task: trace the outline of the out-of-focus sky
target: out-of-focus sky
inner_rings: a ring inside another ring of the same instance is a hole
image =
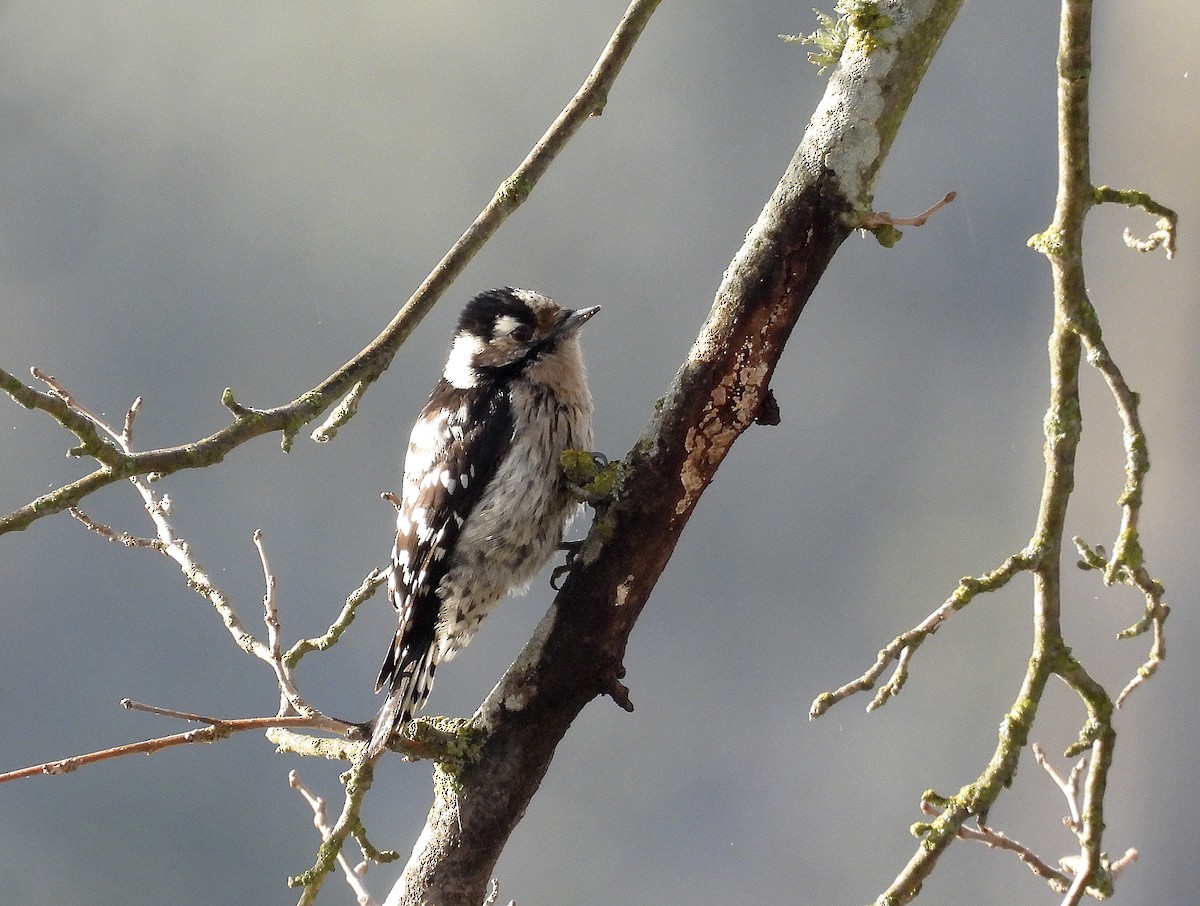
[[[1050,306],[1048,265],[1024,243],[1048,224],[1053,208],[1055,3],[968,3],[933,63],[878,182],[877,208],[912,215],[953,189],[959,200],[889,251],[857,235],[846,242],[802,317],[773,384],[784,422],[743,437],[694,516],[633,637],[626,661],[635,714],[601,699],[584,710],[496,869],[504,898],[535,904],[870,902],[910,856],[921,791],[954,792],[983,768],[1025,668],[1030,634],[1028,582],[975,602],[920,649],[902,697],[870,716],[855,699],[810,724],[809,701],[865,670],[879,647],[932,611],[963,575],[988,571],[1029,540],[1039,492]],[[625,3],[354,3],[9,0],[0,9],[0,364],[19,375],[36,364],[114,420],[141,394],[140,446],[184,443],[224,425],[223,387],[247,405],[278,405],[319,382],[378,332],[577,89],[622,13]],[[597,409],[597,447],[618,458],[639,435],[703,320],[723,270],[788,161],[825,84],[799,48],[776,37],[816,27],[809,5],[766,0],[751,4],[662,4],[607,103],[423,325],[335,442],[281,453],[274,437],[235,451],[219,468],[169,478],[177,530],[254,626],[263,590],[251,533],[264,530],[287,639],[322,631],[345,596],[388,553],[393,512],[378,494],[399,487],[399,450],[441,366],[458,306],[476,291],[504,283],[540,289],[570,306],[604,305],[584,335]],[[1146,190],[1183,214],[1178,260],[1126,251],[1121,230],[1149,231],[1150,217],[1105,207],[1089,219],[1088,282],[1114,356],[1141,397],[1153,464],[1141,529],[1150,567],[1170,591],[1169,662],[1122,710],[1106,815],[1108,852],[1142,852],[1119,886],[1120,903],[1188,903],[1200,886],[1195,843],[1200,558],[1196,558],[1200,255],[1192,238],[1200,207],[1200,10],[1190,2],[1097,3],[1093,89],[1094,181]],[[0,541],[0,770],[180,730],[176,723],[119,709],[121,697],[223,716],[273,713],[277,698],[267,669],[235,648],[216,617],[164,557],[107,545],[62,514]],[[0,787],[0,902],[19,904],[290,903],[283,879],[309,866],[318,843],[307,806],[286,784],[289,769],[338,802],[337,767],[277,756],[258,735]],[[1068,641],[1108,690],[1120,689],[1145,656],[1147,641],[1113,641],[1141,613],[1138,596],[1071,569],[1065,590]],[[1068,532],[1111,545],[1123,478],[1120,426],[1099,375],[1084,375],[1085,436]],[[437,682],[431,712],[469,714],[520,648],[552,597],[542,580],[526,597],[508,602]],[[379,596],[333,653],[304,661],[300,688],[328,713],[365,719],[392,619]],[[85,470],[62,453],[73,440],[41,415],[0,400],[0,507],[6,512]],[[1014,857],[963,842],[952,848],[919,902],[987,906],[1056,900]],[[1074,851],[1058,793],[1028,758],[991,822],[1053,859]],[[365,818],[375,844],[408,851],[430,803],[429,767],[390,760],[380,769]],[[1064,688],[1053,689],[1033,736],[1053,755],[1073,740],[1083,715]],[[92,517],[141,535],[151,531],[131,488],[112,487],[86,501]],[[341,879],[330,878],[321,902],[353,902]],[[378,868],[366,882],[381,897],[396,869]]]

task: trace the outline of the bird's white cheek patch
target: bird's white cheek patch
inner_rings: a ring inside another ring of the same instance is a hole
[[[469,334],[460,334],[454,339],[444,371],[444,378],[457,388],[466,389],[475,386],[476,378],[472,364],[475,359],[483,350],[483,345],[479,339]]]

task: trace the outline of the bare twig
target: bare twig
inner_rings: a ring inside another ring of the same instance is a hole
[[[921,213],[913,217],[898,218],[885,211],[871,212],[863,216],[858,222],[858,226],[864,229],[872,229],[882,226],[911,226],[918,227],[923,226],[932,215],[954,201],[957,196],[956,192],[950,191],[942,199]]]
[[[69,513],[91,531],[112,542],[121,544],[127,547],[149,548],[160,552],[165,552],[165,547],[159,538],[143,538],[134,536],[127,532],[119,532],[107,525],[94,520],[78,507],[70,507]]]
[[[374,569],[364,579],[358,588],[348,596],[340,613],[324,634],[317,637],[302,639],[294,644],[282,657],[282,662],[289,668],[294,668],[301,658],[310,651],[318,650],[325,651],[337,642],[353,620],[360,605],[370,598],[379,587],[385,583],[390,571]]]
[[[1067,506],[1075,484],[1076,454],[1081,432],[1079,377],[1084,351],[1108,382],[1124,424],[1127,479],[1118,541],[1111,560],[1077,539],[1083,567],[1103,570],[1107,584],[1121,580],[1140,588],[1147,597],[1146,617],[1123,635],[1139,634],[1152,626],[1157,637],[1150,657],[1122,697],[1154,670],[1162,659],[1161,632],[1167,611],[1160,586],[1145,572],[1136,528],[1144,476],[1149,464],[1136,401],[1103,344],[1098,320],[1087,294],[1082,258],[1084,221],[1091,206],[1103,200],[1149,206],[1154,202],[1091,187],[1088,90],[1091,67],[1091,0],[1062,0],[1058,65],[1058,121],[1059,183],[1053,223],[1028,243],[1049,258],[1053,279],[1054,324],[1050,340],[1050,404],[1043,423],[1045,471],[1037,523],[1030,549],[1039,553],[1028,562],[1033,581],[1035,642],[1019,697],[1001,723],[998,746],[980,777],[951,797],[938,797],[936,820],[918,826],[922,845],[877,902],[893,904],[912,901],[945,849],[964,835],[964,823],[974,815],[988,835],[985,818],[998,796],[1012,781],[1050,675],[1060,676],[1079,696],[1088,714],[1078,740],[1067,751],[1068,756],[1090,753],[1065,780],[1051,771],[1072,806],[1068,825],[1079,839],[1079,855],[1071,858],[1062,906],[1075,906],[1087,892],[1102,898],[1111,892],[1112,868],[1101,849],[1104,826],[1104,797],[1116,736],[1112,723],[1114,701],[1071,652],[1063,636],[1060,564]],[[889,658],[894,658],[908,640],[903,636],[882,652],[874,668],[849,687],[851,692],[870,685]],[[1044,877],[1046,865],[1027,852],[1029,864]],[[1173,225],[1161,242],[1172,252]],[[894,685],[904,681],[899,665]],[[1058,890],[1066,875],[1051,882]],[[1127,852],[1122,866],[1135,858]]]
[[[366,757],[363,744],[301,736],[281,728],[268,731],[268,737],[283,750],[329,758],[347,758],[352,766],[342,777],[346,790],[342,811],[337,821],[331,827],[326,824],[322,832],[324,838],[313,867],[288,881],[289,886],[304,888],[298,906],[314,902],[326,876],[341,859],[341,851],[347,839],[353,836],[367,859],[378,862],[391,862],[401,857],[394,851],[379,851],[369,843],[360,815],[363,802],[373,780],[374,765],[383,752]],[[402,733],[394,737],[391,748],[410,758],[429,758],[446,765],[461,766],[465,761],[464,747],[471,736],[454,731],[464,729],[468,721],[422,718],[407,725]]]
[[[314,865],[300,875],[288,879],[289,886],[303,889],[297,906],[310,906],[315,900],[327,875],[337,862],[345,863],[342,857],[342,850],[347,838],[362,830],[360,813],[363,800],[373,781],[373,767],[378,755],[359,761],[355,761],[344,777],[346,792],[342,810],[333,826],[322,823],[321,830],[323,839]]]
[[[966,606],[977,594],[995,591],[1003,587],[1017,574],[1034,568],[1042,554],[1037,548],[1031,547],[1019,553],[1012,555],[997,569],[977,577],[964,577],[949,598],[919,624],[897,637],[880,651],[874,664],[858,678],[831,692],[824,693],[815,699],[810,708],[810,719],[816,719],[837,703],[859,692],[871,689],[890,664],[896,662],[896,668],[892,677],[880,690],[867,707],[868,712],[879,708],[900,691],[907,677],[909,661],[917,648],[956,612]]]
[[[120,451],[100,437],[91,421],[69,406],[62,396],[54,392],[43,392],[23,382],[14,375],[0,369],[0,388],[23,407],[46,412],[80,441],[80,445],[71,451],[79,455],[90,455],[106,467],[99,472],[120,467],[123,461]],[[78,502],[79,497],[65,501],[58,511]],[[5,520],[0,520],[0,531],[4,530]]]
[[[1118,709],[1133,691],[1156,672],[1165,657],[1165,622],[1170,610],[1163,600],[1166,590],[1148,572],[1138,530],[1146,474],[1150,466],[1147,436],[1140,419],[1138,394],[1131,389],[1104,342],[1098,319],[1085,298],[1080,301],[1079,314],[1070,322],[1086,346],[1088,362],[1101,372],[1111,392],[1122,424],[1126,461],[1126,483],[1119,502],[1122,509],[1121,521],[1111,558],[1104,559],[1101,549],[1092,549],[1078,537],[1073,540],[1081,555],[1081,566],[1102,570],[1105,584],[1123,583],[1137,588],[1145,597],[1145,615],[1138,624],[1119,634],[1118,638],[1130,638],[1152,628],[1153,640],[1147,658],[1115,699]],[[1101,186],[1094,189],[1094,203],[1115,203],[1140,208],[1159,217],[1157,231],[1144,241],[1137,240],[1126,229],[1125,242],[1133,248],[1144,253],[1163,245],[1168,260],[1174,255],[1178,218],[1176,212],[1160,204],[1145,193]]]
[[[317,713],[299,694],[291,668],[284,661],[280,643],[281,625],[275,599],[276,579],[270,568],[262,531],[256,528],[252,537],[260,558],[263,572],[265,589],[263,600],[264,614],[264,623],[267,629],[268,639],[266,650],[269,662],[276,676],[281,696],[279,714],[286,714],[291,708],[301,714],[313,714]]]
[[[156,528],[157,540],[136,539],[95,521],[75,507],[74,516],[92,531],[111,541],[118,540],[130,547],[147,547],[162,553],[178,563],[191,588],[210,602],[239,647],[270,665],[275,673],[281,696],[280,715],[291,708],[332,732],[343,733],[347,726],[344,722],[325,717],[305,701],[298,691],[290,668],[285,662],[279,645],[279,621],[274,599],[276,582],[270,570],[260,532],[255,533],[254,540],[263,568],[266,587],[264,607],[269,643],[265,645],[247,630],[227,597],[212,581],[195,559],[187,543],[179,538],[167,517],[169,508],[167,496],[159,498],[140,477],[134,476],[129,479],[143,500],[145,508]],[[51,376],[37,371],[38,377],[49,385],[53,394],[79,416],[109,436],[127,453],[134,419],[140,407],[140,398],[128,409],[123,428],[119,431],[91,412],[70,394],[62,383]]]
[[[292,884],[305,888],[300,903],[312,903],[325,875],[337,861],[343,865],[349,879],[355,876],[341,853],[347,835],[355,835],[369,848],[359,817],[363,797],[370,785],[374,759],[361,760],[362,744],[338,740],[319,740],[275,735],[288,733],[288,727],[309,727],[348,736],[359,727],[322,715],[299,695],[288,660],[282,652],[280,620],[276,600],[277,581],[270,566],[261,530],[252,536],[262,566],[265,588],[263,607],[268,639],[265,645],[245,629],[229,601],[202,570],[185,542],[177,537],[167,517],[167,507],[138,476],[131,479],[155,525],[158,537],[150,546],[177,561],[191,586],[214,605],[238,645],[273,668],[281,695],[280,715],[275,718],[228,721],[124,700],[125,707],[186,720],[204,722],[209,726],[182,734],[43,765],[0,776],[0,780],[42,773],[60,773],[90,762],[197,741],[212,741],[242,729],[270,729],[268,736],[288,743],[291,751],[301,751],[308,745],[313,754],[350,759],[352,766],[347,776],[345,801],[339,821],[327,828],[320,809],[317,822],[324,838],[315,866]],[[374,571],[348,601],[339,618],[322,639],[307,640],[287,653],[293,665],[305,651],[332,644],[352,618],[356,607],[383,581],[379,571]],[[112,437],[126,453],[132,434],[132,424],[140,405],[131,406],[120,433],[86,410],[56,381],[51,384],[55,397],[72,411]],[[76,516],[92,530],[111,540],[120,539],[116,532],[81,513]],[[424,755],[429,740],[413,746],[415,755]],[[370,902],[360,884],[355,888],[361,904]],[[407,742],[401,739],[397,747],[404,751]],[[298,716],[285,714],[294,709]]]
[[[226,722],[222,719],[199,714],[142,703],[126,698],[120,701],[121,707],[128,710],[168,717],[175,719],[198,723],[216,725]]]
[[[273,727],[309,727],[325,729],[328,718],[321,719],[301,716],[219,719],[170,712],[165,709],[156,709],[157,713],[205,722],[209,725],[177,734],[140,741],[24,768],[0,774],[0,783],[36,776],[65,774],[94,763],[135,754],[152,754],[167,748],[197,743],[212,743],[238,732],[261,730]],[[143,706],[137,710],[152,710]]]
[[[264,622],[268,630],[268,648],[273,660],[281,659],[280,638],[280,631],[281,627],[275,602],[276,579],[270,568],[261,529],[256,529],[251,537],[259,554],[264,576],[265,591],[263,600],[264,608]]]
[[[1113,878],[1118,877],[1125,869],[1138,860],[1139,854],[1136,849],[1129,848],[1121,857],[1110,863],[1109,868],[1110,873]]]
[[[139,412],[143,402],[143,398],[139,396],[135,398],[127,411],[120,437],[120,441],[124,449],[128,450],[132,449],[134,424],[136,417]]]
[[[1152,600],[1147,606],[1145,621],[1149,622],[1153,632],[1153,639],[1147,660],[1136,670],[1135,674],[1117,696],[1114,703],[1117,708],[1121,708],[1130,694],[1147,680],[1154,675],[1166,656],[1164,622],[1169,612],[1167,605]],[[1124,633],[1118,637],[1127,637]]]
[[[294,770],[289,773],[289,785],[300,793],[308,803],[314,814],[313,823],[324,841],[329,841],[334,830],[328,825],[325,799],[309,791],[299,778],[298,773]],[[365,861],[356,866],[351,866],[344,853],[339,851],[335,857],[344,874],[347,882],[353,891],[359,906],[375,906],[375,901],[363,885],[361,879],[369,867]]]
[[[1039,877],[1047,881],[1054,890],[1061,893],[1069,888],[1072,878],[1063,872],[1055,869],[1028,847],[1011,837],[979,820],[976,828],[965,825],[958,827],[957,838],[982,842],[989,847],[1012,852]],[[922,798],[921,810],[927,815],[936,816],[941,813],[941,808],[928,798]]]
[[[1178,216],[1174,210],[1159,203],[1146,193],[1134,190],[1120,190],[1107,186],[1099,186],[1094,189],[1095,202],[1099,204],[1110,203],[1120,204],[1129,207],[1137,207],[1158,218],[1155,225],[1156,229],[1144,240],[1138,239],[1127,227],[1123,233],[1123,240],[1128,247],[1138,252],[1147,253],[1162,247],[1168,260],[1173,259],[1176,248]]]
[[[1128,227],[1123,231],[1122,238],[1126,245],[1133,250],[1142,253],[1147,253],[1163,247],[1168,259],[1174,258],[1176,226],[1167,218],[1160,218],[1156,223],[1156,229],[1144,239],[1139,239]]]
[[[1064,902],[1078,894],[1089,893],[1101,899],[1108,895],[1108,887],[1091,887],[1086,880],[1081,881],[1078,857],[1061,858],[1057,869],[1027,846],[988,824],[980,817],[975,828],[961,823],[956,833],[958,839],[981,842],[989,847],[1013,852],[1036,875],[1046,881],[1052,890],[1067,897]],[[1077,831],[1079,826],[1079,782],[1086,767],[1086,758],[1077,761],[1065,779],[1049,762],[1041,748],[1035,742],[1031,747],[1036,760],[1046,771],[1067,799],[1071,815],[1063,821],[1070,830]],[[928,791],[919,804],[924,814],[938,818],[953,803]],[[1115,877],[1138,857],[1136,850],[1130,849],[1117,861],[1109,863],[1106,857],[1101,858],[1106,880]],[[932,826],[927,824],[916,825],[915,832],[922,836],[929,832]]]
[[[1117,639],[1130,639],[1151,631],[1153,639],[1147,660],[1139,667],[1134,676],[1117,696],[1114,703],[1118,708],[1122,706],[1128,695],[1155,673],[1166,656],[1165,637],[1165,621],[1171,610],[1162,600],[1165,591],[1161,583],[1151,578],[1143,566],[1133,569],[1124,564],[1118,564],[1113,573],[1117,581],[1137,587],[1145,596],[1145,608],[1142,618],[1117,634]],[[1102,546],[1092,547],[1076,536],[1073,540],[1080,557],[1078,564],[1081,568],[1109,571],[1114,562],[1105,555]]]
[[[1079,782],[1087,763],[1087,759],[1078,759],[1065,779],[1049,761],[1041,747],[1037,743],[1033,743],[1031,747],[1035,760],[1046,772],[1058,787],[1067,801],[1069,810],[1069,816],[1064,822],[1070,830],[1077,830],[1080,824],[1079,803]]]

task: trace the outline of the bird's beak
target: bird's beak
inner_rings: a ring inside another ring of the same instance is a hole
[[[594,307],[564,312],[565,316],[555,332],[556,335],[568,334],[574,331],[600,311],[600,306],[592,306]]]

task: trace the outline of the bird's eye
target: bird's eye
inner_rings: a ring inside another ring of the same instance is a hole
[[[530,325],[524,324],[520,324],[512,330],[511,335],[515,340],[521,343],[527,343],[534,337],[534,330]]]

